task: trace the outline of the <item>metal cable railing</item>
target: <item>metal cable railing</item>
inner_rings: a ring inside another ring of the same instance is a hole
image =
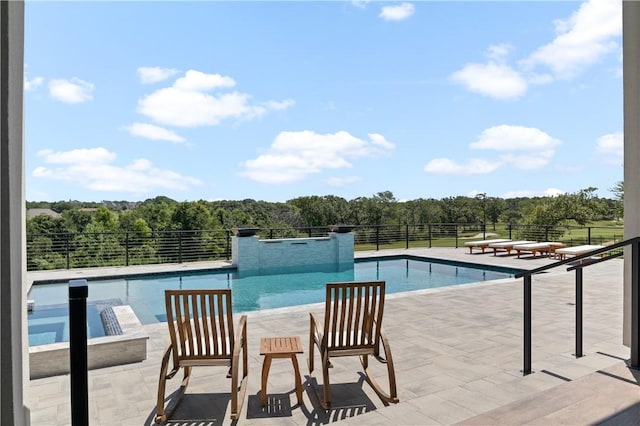
[[[583,269],[589,266],[613,259],[622,256],[624,247],[631,246],[631,260],[632,264],[631,285],[631,305],[632,309],[631,330],[631,367],[640,368],[640,286],[639,280],[640,276],[640,237],[636,237],[616,243],[547,265],[515,274],[515,278],[523,278],[523,298],[524,302],[523,337],[524,342],[523,359],[523,375],[532,374],[532,276],[564,265],[571,264],[567,271],[576,270],[576,357],[582,357],[582,287]],[[602,255],[599,260],[592,257]]]
[[[68,269],[101,266],[117,266],[221,260],[229,260],[231,256],[231,230],[214,230],[133,232],[135,231],[86,233],[27,234],[27,270]],[[440,247],[460,247],[466,241],[488,237],[527,239],[539,241],[560,241],[569,246],[584,244],[605,244],[621,240],[623,230],[619,227],[579,227],[532,225],[516,225],[502,224],[485,226],[477,223],[428,223],[424,224],[405,224],[370,226],[354,226],[355,238],[355,250],[378,250],[391,248]],[[256,234],[263,239],[314,237],[327,236],[328,226],[318,227],[278,228],[261,228]]]

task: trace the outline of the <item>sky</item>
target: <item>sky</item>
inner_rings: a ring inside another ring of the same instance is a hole
[[[25,188],[27,201],[81,200],[86,201],[119,200],[140,201],[162,195],[180,201],[250,199],[280,202],[303,196],[337,195],[348,200],[390,190],[399,201],[453,196],[522,197],[557,195],[596,186],[598,196],[613,197],[610,189],[623,179],[622,16],[620,0],[554,1],[446,1],[164,2],[65,2],[25,1]]]

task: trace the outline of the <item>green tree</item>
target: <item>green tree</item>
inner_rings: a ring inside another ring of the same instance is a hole
[[[66,231],[65,223],[63,219],[59,218],[55,218],[47,215],[39,215],[34,217],[26,219],[26,230],[27,234],[47,234],[62,233]]]
[[[618,218],[624,218],[624,182],[619,180],[614,187],[609,190],[614,193],[616,202],[614,207],[615,217]]]
[[[97,210],[93,218],[92,225],[96,225],[92,229],[101,230],[97,232],[113,232],[117,231],[119,227],[118,222],[118,216],[113,212],[101,205]]]
[[[70,232],[74,232],[79,233],[84,232],[86,228],[92,221],[92,214],[86,211],[82,211],[78,209],[72,209],[62,212],[62,217],[65,223],[66,229]]]
[[[485,200],[486,204],[485,206],[487,219],[493,224],[493,229],[495,230],[496,223],[500,220],[499,219],[506,208],[506,202],[503,198],[490,197]]]
[[[202,230],[211,229],[212,216],[211,213],[203,201],[196,202],[185,202],[178,204],[172,215],[172,221],[174,229],[179,230]]]
[[[162,231],[176,228],[172,224],[172,216],[178,203],[166,197],[156,197],[156,198],[146,200],[135,209],[136,216],[143,218],[152,230],[157,231]]]

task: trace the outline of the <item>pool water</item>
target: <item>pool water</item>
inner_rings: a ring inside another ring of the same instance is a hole
[[[481,265],[470,267],[457,264],[402,258],[359,261],[348,267],[325,266],[292,273],[288,270],[274,270],[262,275],[240,274],[235,270],[212,271],[184,274],[159,275],[89,281],[87,315],[89,324],[88,337],[104,335],[100,330],[99,306],[107,304],[121,304],[130,305],[141,322],[146,324],[166,321],[164,298],[164,289],[231,288],[234,313],[324,302],[326,282],[386,280],[386,293],[392,293],[456,285],[512,277],[516,270],[500,269],[480,269]],[[35,345],[68,340],[68,282],[49,284],[35,284],[27,297],[35,302],[35,309],[28,319],[29,345]]]

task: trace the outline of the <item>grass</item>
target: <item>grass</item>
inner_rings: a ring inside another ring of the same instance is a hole
[[[581,226],[577,225],[566,227],[564,233],[555,239],[569,246],[588,244],[603,244],[621,241],[624,237],[624,230],[619,221],[600,221]],[[418,239],[409,241],[409,247],[464,247],[464,242],[484,239],[481,231],[475,230],[459,231],[458,238],[449,236],[441,237],[433,234],[431,240],[421,235]],[[510,234],[507,224],[499,223],[495,225],[489,224],[486,230],[486,239],[503,238],[517,238],[518,230],[523,228],[516,227]],[[392,239],[381,241],[378,246],[381,249],[403,249],[407,247],[405,234],[399,234]],[[376,243],[356,243],[355,251],[370,250],[376,250]],[[544,235],[534,239],[545,240]]]

